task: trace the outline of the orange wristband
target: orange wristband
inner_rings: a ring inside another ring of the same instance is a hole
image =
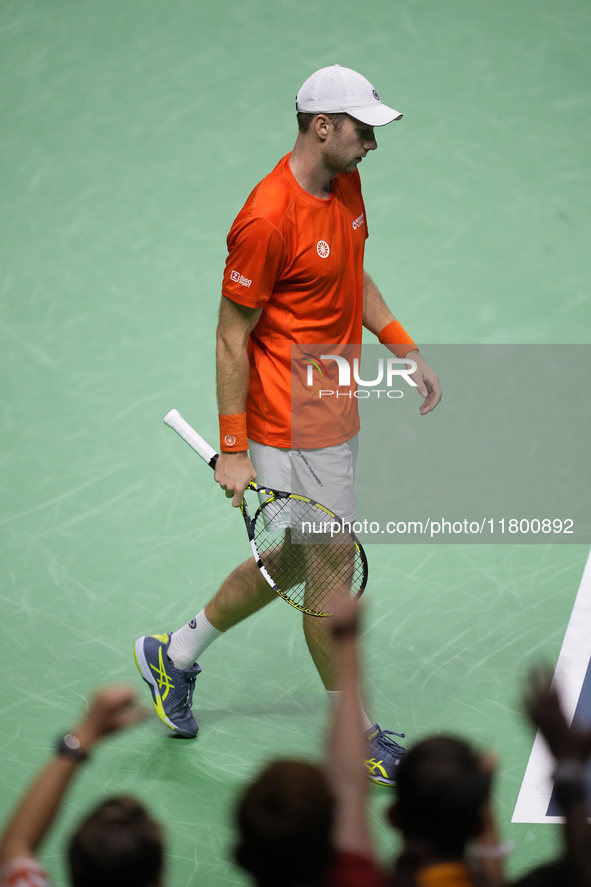
[[[405,357],[410,351],[419,350],[413,340],[397,320],[393,320],[382,329],[377,337],[381,344],[389,344],[398,346],[394,351],[395,355],[400,358]]]
[[[246,417],[246,413],[241,414],[227,415],[219,415],[220,441],[220,448],[221,452],[233,452],[244,451],[248,449]]]

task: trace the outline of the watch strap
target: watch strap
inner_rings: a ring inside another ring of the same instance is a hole
[[[81,748],[79,739],[75,736],[68,733],[58,738],[55,748],[56,754],[69,758],[81,763],[86,761],[89,757],[89,753]]]

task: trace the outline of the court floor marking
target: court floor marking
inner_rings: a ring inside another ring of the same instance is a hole
[[[591,551],[586,562],[581,582],[565,635],[555,672],[554,681],[560,690],[566,716],[571,722],[580,699],[591,657]],[[515,823],[561,823],[562,817],[548,814],[553,785],[552,781],[553,759],[538,731],[535,739],[512,819]]]

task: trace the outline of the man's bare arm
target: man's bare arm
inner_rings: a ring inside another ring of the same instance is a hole
[[[370,275],[364,269],[363,276],[363,326],[377,336],[382,329],[395,319],[392,313]]]
[[[359,667],[357,641],[359,629],[359,605],[351,599],[344,599],[335,603],[330,625],[333,636],[336,660],[337,686],[340,693],[332,718],[325,767],[325,772],[335,800],[335,812],[333,830],[333,843],[337,850],[345,852],[357,852],[373,859],[374,853],[373,840],[369,826],[367,805],[368,787],[367,771],[365,767],[366,743],[362,722],[358,687],[359,681]]]
[[[216,338],[216,375],[218,410],[220,415],[234,415],[244,413],[246,409],[249,376],[248,341],[250,333],[256,325],[260,317],[262,309],[247,308],[222,296]],[[235,453],[220,453],[215,472],[215,479],[225,491],[228,498],[232,498],[232,506],[238,507],[248,484],[256,478],[256,473],[246,450]]]
[[[589,826],[585,785],[585,773],[591,753],[591,729],[576,719],[569,725],[566,719],[557,687],[552,684],[552,667],[539,666],[530,672],[524,700],[524,708],[531,721],[540,731],[556,761],[555,780],[556,793],[562,780],[562,789],[568,788],[567,794],[557,798],[563,809],[564,821],[563,837],[570,866],[573,873],[573,883],[581,887],[591,887],[591,830]]]
[[[363,326],[378,337],[381,330],[395,319],[370,275],[364,269],[363,276]],[[419,351],[414,349],[405,356],[417,363],[417,370],[410,376],[417,385],[417,390],[424,400],[419,409],[420,413],[424,415],[434,409],[441,399],[442,395],[438,377],[429,366]],[[386,345],[389,349],[394,353],[393,346]]]
[[[32,857],[50,828],[61,806],[66,790],[79,769],[77,761],[70,757],[54,755],[36,778],[11,816],[0,839],[0,864],[5,865],[19,857]],[[148,716],[148,711],[135,704],[135,692],[129,687],[122,685],[99,688],[90,705],[89,710],[71,733],[78,739],[81,751],[88,752],[104,737],[140,722]]]

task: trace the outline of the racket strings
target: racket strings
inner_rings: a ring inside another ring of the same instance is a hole
[[[353,537],[337,528],[341,526],[335,522],[331,528],[332,519],[323,509],[311,502],[291,499],[269,500],[261,506],[256,516],[253,530],[255,547],[265,568],[280,591],[296,606],[316,612],[326,612],[330,601],[336,594],[345,593],[357,597],[363,589],[366,573],[363,559]]]

